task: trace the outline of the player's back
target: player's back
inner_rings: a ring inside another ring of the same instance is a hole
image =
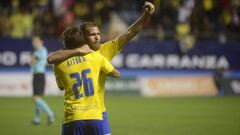
[[[83,56],[78,56],[72,57],[59,64],[55,65],[54,66],[55,75],[58,75],[57,80],[60,81],[62,86],[65,90],[64,98],[65,114],[64,119],[65,117],[64,123],[68,123],[72,121],[79,120],[91,120],[89,119],[102,120],[102,112],[100,108],[99,100],[98,95],[98,81],[104,57],[99,54],[95,52]]]

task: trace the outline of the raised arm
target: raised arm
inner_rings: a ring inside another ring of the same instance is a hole
[[[127,30],[128,31],[126,31],[119,36],[119,41],[118,50],[121,50],[126,44],[126,43],[130,40],[137,34],[141,31],[145,24],[149,19],[154,12],[155,11],[155,7],[152,3],[148,2],[145,2],[143,8],[143,13],[139,18],[139,19],[132,24]]]
[[[92,52],[92,51],[89,47],[88,45],[85,45],[81,47],[76,49],[70,50],[61,50],[54,52],[53,52],[50,54],[49,55],[47,59],[47,60],[49,64],[53,64],[64,61],[65,60],[73,56],[80,55],[84,55],[88,53]]]

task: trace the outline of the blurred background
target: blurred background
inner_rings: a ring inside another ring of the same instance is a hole
[[[106,83],[107,97],[110,115],[110,122],[116,135],[126,134],[133,135],[163,134],[168,135],[185,134],[239,134],[240,116],[239,104],[240,86],[240,0],[161,0],[157,6],[155,13],[142,30],[134,39],[130,41],[120,54],[115,57],[112,62],[122,72],[122,77],[118,79],[108,79]],[[32,77],[29,66],[32,49],[31,39],[32,35],[41,35],[45,45],[49,52],[56,51],[62,48],[61,33],[68,25],[78,25],[83,22],[90,21],[96,22],[101,28],[103,42],[114,38],[129,27],[142,13],[142,6],[146,0],[20,0],[0,0],[0,101],[1,111],[0,119],[4,119],[0,125],[6,134],[30,134],[35,130],[35,134],[46,134],[43,130],[49,130],[49,134],[60,134],[62,111],[62,93],[58,90],[50,65],[48,65],[46,95],[51,96],[46,99],[54,106],[55,111],[59,111],[58,124],[53,128],[40,127],[40,129],[34,128],[25,132],[10,130],[11,123],[9,123],[10,116],[5,117],[11,110],[16,119],[31,118],[33,107],[29,98],[32,93],[31,81]],[[20,115],[26,113],[23,108],[22,113],[16,113],[21,109],[7,107],[9,102],[24,108],[24,104],[28,104],[29,113],[24,116]],[[123,119],[132,119],[128,126],[124,125]],[[137,125],[143,121],[147,123],[148,127],[143,128],[143,125]],[[127,108],[130,113],[122,113],[121,109]],[[25,125],[19,121],[15,126]],[[139,115],[138,120],[132,118]],[[173,112],[181,112],[176,114]],[[216,128],[219,130],[211,130]]]
[[[112,38],[135,21],[142,12],[142,6],[145,0],[130,0],[128,1],[114,0],[38,0],[34,1],[28,0],[1,0],[0,9],[1,17],[0,24],[1,22],[0,31],[1,37],[22,38],[28,38],[37,33],[45,36],[46,37],[58,37],[66,26],[78,24],[85,21],[93,21],[100,25],[105,38],[107,39]],[[189,33],[197,39],[214,39],[223,41],[228,40],[235,40],[239,39],[240,24],[239,23],[239,0],[160,0],[160,4],[158,5],[154,15],[139,36],[142,39],[155,39],[159,40],[172,39],[176,39],[176,37]]]

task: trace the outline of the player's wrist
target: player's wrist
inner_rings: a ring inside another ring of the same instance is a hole
[[[77,49],[75,49],[70,52],[72,52],[72,56],[75,56],[81,54],[81,51]]]
[[[86,49],[82,47],[83,48],[79,48],[75,49],[74,50],[73,54],[76,55],[85,55],[87,53]]]
[[[143,16],[147,18],[148,18],[152,16],[153,15],[146,11],[143,11]]]

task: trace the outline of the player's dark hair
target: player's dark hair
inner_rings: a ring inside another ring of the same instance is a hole
[[[87,28],[92,27],[98,27],[99,29],[99,27],[96,23],[92,22],[85,22],[79,25],[81,26],[79,26],[80,30],[84,33],[86,33],[87,29]]]
[[[64,31],[61,36],[63,40],[65,48],[66,49],[74,49],[82,46],[83,44],[84,46],[85,41],[81,31],[78,27],[74,26],[70,26],[68,27],[64,30]]]

